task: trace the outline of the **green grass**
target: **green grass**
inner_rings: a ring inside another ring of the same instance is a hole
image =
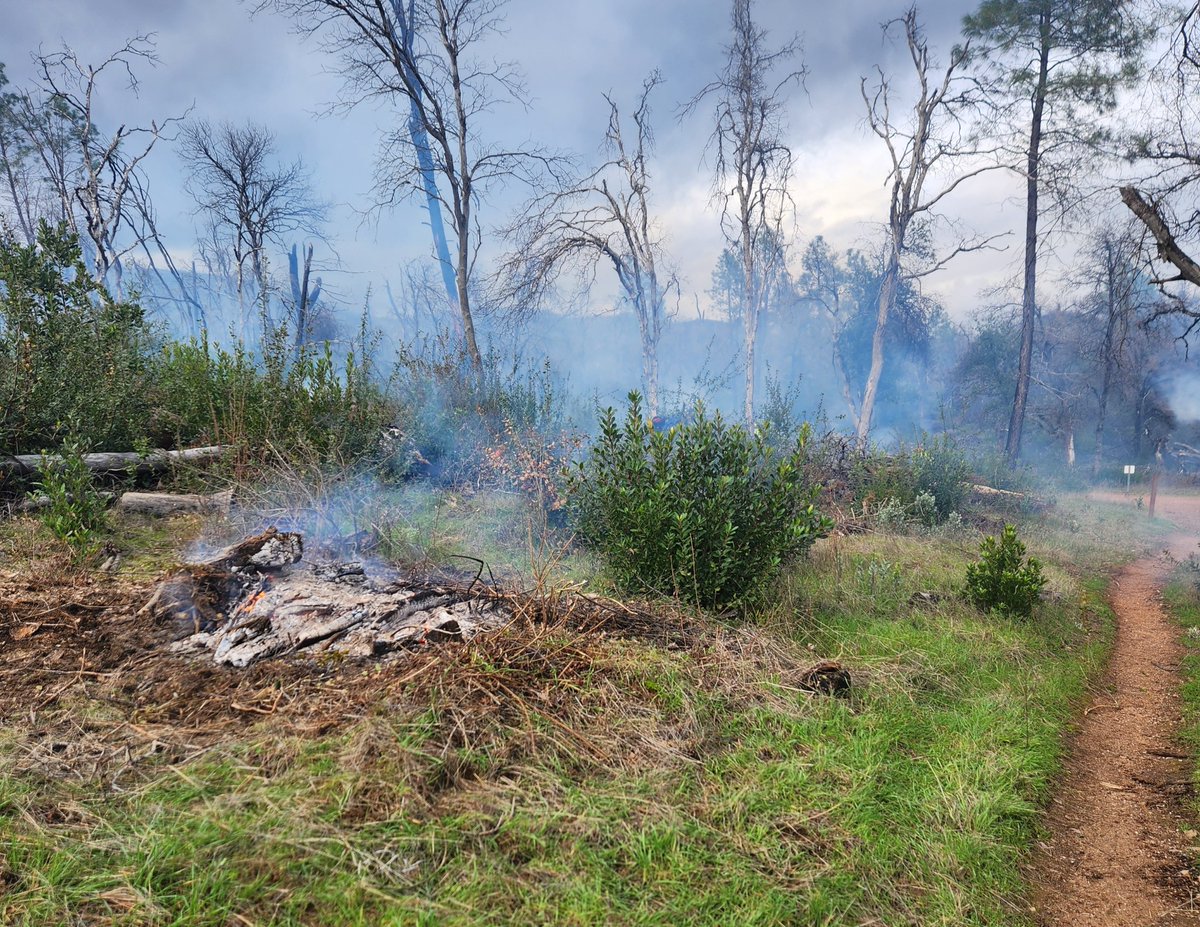
[[[142,749],[118,775],[108,762],[67,779],[26,763],[37,737],[20,722],[6,729],[0,746],[0,923],[19,925],[70,923],[148,925],[715,925],[1024,924],[1019,866],[1037,832],[1037,810],[1049,794],[1067,726],[1106,653],[1110,617],[1103,603],[1103,580],[1050,560],[1047,602],[1026,623],[980,615],[957,595],[978,537],[873,535],[830,539],[789,576],[777,602],[746,632],[705,626],[691,648],[561,632],[540,642],[547,659],[531,660],[516,640],[473,655],[464,666],[523,695],[471,709],[450,679],[444,689],[396,690],[321,735],[273,718],[242,726],[189,756],[162,760]],[[798,670],[820,658],[839,658],[854,674],[852,698],[813,698],[796,687]],[[478,552],[497,527],[465,515],[453,542]],[[1096,565],[1106,561],[1082,527],[1066,532]],[[1030,538],[1039,557],[1062,533],[1051,525]],[[460,515],[453,508],[420,516],[450,527]],[[85,722],[97,703],[79,702],[74,714]],[[575,653],[569,673],[559,653]]]
[[[1184,682],[1181,692],[1183,703],[1184,723],[1181,735],[1193,755],[1200,755],[1200,561],[1194,556],[1179,565],[1164,591],[1164,601],[1184,631],[1183,637],[1185,653],[1181,666]],[[1194,780],[1200,785],[1200,767],[1193,774]],[[1200,811],[1200,801],[1195,805]]]

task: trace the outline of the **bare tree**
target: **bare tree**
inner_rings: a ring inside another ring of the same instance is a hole
[[[136,36],[98,65],[84,64],[71,49],[36,56],[42,101],[29,94],[20,125],[42,166],[45,178],[57,196],[62,216],[87,244],[97,280],[110,284],[117,295],[123,293],[123,261],[131,252],[146,248],[148,190],[142,164],[170,126],[185,117],[180,116],[152,122],[148,127],[119,126],[110,136],[101,132],[94,120],[100,83],[108,71],[122,72],[135,94],[139,85],[133,69],[136,63],[155,64],[152,42],[145,36]],[[159,241],[155,249],[165,253]]]
[[[1200,287],[1200,263],[1192,256],[1200,244],[1200,211],[1197,207],[1197,193],[1200,189],[1200,106],[1197,102],[1197,92],[1200,88],[1200,3],[1192,4],[1184,13],[1173,34],[1170,52],[1154,74],[1155,84],[1162,97],[1152,127],[1140,137],[1134,139],[1130,157],[1146,166],[1146,175],[1137,183],[1120,187],[1120,197],[1154,242],[1153,260],[1168,267],[1156,274],[1153,282],[1170,295],[1168,285],[1178,282]],[[1191,302],[1176,297],[1161,307],[1158,315],[1173,314],[1185,317],[1184,339],[1200,327],[1200,313]]]
[[[3,90],[8,83],[4,65],[0,62],[0,176],[0,188],[6,208],[0,218],[20,232],[27,245],[35,245],[38,219],[45,216],[44,190],[35,167],[35,156],[23,127],[23,123],[29,104],[26,96],[18,92]]]
[[[379,97],[403,99],[409,111],[405,127],[390,134],[386,141],[387,155],[376,178],[379,205],[390,205],[409,195],[419,195],[448,212],[454,239],[455,289],[466,349],[475,370],[483,369],[471,299],[482,232],[476,212],[483,195],[492,185],[515,178],[531,182],[555,160],[537,149],[486,142],[477,131],[481,117],[501,99],[524,103],[525,91],[514,65],[475,60],[475,48],[502,28],[501,11],[507,0],[408,0],[322,0],[263,0],[259,6],[291,14],[304,33],[324,32],[329,48],[341,55],[353,102]]]
[[[186,125],[181,135],[181,156],[188,168],[186,187],[204,216],[217,247],[227,247],[232,254],[238,300],[244,312],[247,270],[261,295],[268,290],[264,256],[268,243],[282,246],[283,236],[298,231],[318,236],[328,208],[313,195],[308,173],[299,159],[289,164],[278,163],[274,134],[264,126],[250,123],[239,127],[227,122],[215,127],[205,119]]]
[[[963,253],[988,247],[992,239],[968,239],[958,236],[954,244],[940,254],[932,251],[929,232],[939,220],[938,206],[965,181],[997,166],[973,162],[984,153],[964,137],[964,118],[977,101],[978,82],[962,73],[969,54],[966,45],[953,49],[944,70],[934,63],[914,6],[900,18],[884,26],[885,33],[898,24],[902,28],[918,91],[910,116],[902,125],[895,122],[892,111],[892,84],[880,69],[875,87],[869,91],[866,77],[860,82],[869,127],[885,144],[891,164],[888,179],[890,194],[882,277],[872,343],[872,360],[858,413],[857,436],[861,443],[868,439],[884,360],[886,328],[903,278],[918,279],[932,274]],[[923,233],[920,247],[914,247],[914,233],[920,228]]]
[[[708,100],[715,100],[714,127],[709,147],[715,152],[714,196],[721,209],[722,233],[741,259],[743,279],[742,312],[745,371],[744,414],[748,423],[754,419],[755,354],[760,319],[764,313],[767,296],[774,290],[777,277],[786,269],[785,228],[794,211],[788,190],[793,164],[792,152],[786,141],[785,108],[788,88],[803,84],[804,68],[791,68],[791,61],[801,53],[798,37],[774,49],[767,45],[767,33],[753,21],[752,0],[731,0],[731,42],[725,49],[725,62],[720,73],[683,108],[686,115]]]
[[[658,414],[659,374],[658,348],[667,311],[666,299],[671,288],[677,286],[673,272],[667,270],[663,242],[649,203],[651,180],[647,160],[653,144],[649,97],[662,78],[656,71],[645,81],[632,121],[633,134],[628,142],[618,106],[608,94],[609,120],[604,142],[609,159],[583,178],[564,189],[535,198],[509,232],[516,242],[516,249],[506,262],[505,271],[510,280],[510,299],[537,303],[557,278],[559,270],[570,264],[582,266],[590,277],[601,263],[612,267],[624,297],[638,320],[642,358],[642,378],[650,414]]]
[[[60,100],[46,93],[42,86],[4,94],[2,112],[4,127],[0,132],[0,144],[3,148],[6,187],[12,209],[30,245],[35,240],[38,222],[44,220],[53,224],[66,223],[73,232],[81,234],[72,196],[76,173],[79,169],[79,140],[82,134],[79,118]]]

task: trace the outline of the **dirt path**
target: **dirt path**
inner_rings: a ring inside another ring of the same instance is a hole
[[[1057,927],[1166,927],[1200,924],[1200,872],[1188,872],[1187,847],[1200,841],[1186,837],[1183,798],[1190,794],[1190,765],[1176,741],[1181,713],[1179,664],[1183,653],[1177,628],[1162,605],[1160,591],[1171,570],[1171,559],[1160,553],[1125,567],[1113,585],[1111,599],[1119,623],[1106,680],[1086,712],[1072,747],[1063,786],[1047,813],[1050,836],[1031,865],[1039,883],[1032,898],[1040,924]],[[1188,531],[1174,534],[1161,546],[1181,560],[1195,551],[1200,530],[1200,497],[1161,497],[1158,512]]]

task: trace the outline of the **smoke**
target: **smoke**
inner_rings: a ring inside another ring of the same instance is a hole
[[[1190,424],[1200,423],[1200,372],[1192,370],[1175,370],[1164,377],[1162,387],[1163,396],[1178,422]]]

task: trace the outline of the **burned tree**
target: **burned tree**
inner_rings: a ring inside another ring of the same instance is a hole
[[[985,154],[963,137],[964,117],[978,101],[978,84],[963,73],[968,54],[967,47],[955,47],[943,71],[934,63],[914,8],[910,8],[900,19],[885,25],[885,32],[898,24],[902,29],[918,90],[907,124],[896,124],[892,111],[893,84],[879,71],[877,85],[870,91],[865,77],[860,84],[870,129],[886,146],[890,164],[888,179],[890,195],[881,281],[872,344],[871,363],[857,415],[857,437],[861,443],[868,439],[885,358],[885,332],[903,280],[916,280],[934,273],[962,253],[988,247],[991,239],[959,239],[945,251],[935,254],[928,234],[939,221],[937,206],[963,182],[995,167],[989,164],[971,166],[971,160]]]
[[[784,112],[788,88],[802,84],[804,68],[788,69],[801,48],[797,37],[774,49],[767,45],[767,33],[753,21],[752,0],[732,0],[730,44],[725,48],[725,62],[717,78],[706,86],[686,105],[684,113],[694,112],[705,100],[715,100],[714,125],[710,146],[715,155],[714,197],[721,209],[721,225],[728,245],[736,251],[741,263],[743,283],[742,312],[745,373],[744,414],[748,422],[754,419],[755,353],[760,322],[767,298],[787,262],[783,247],[785,227],[794,210],[788,191],[793,165],[792,152],[785,139]]]
[[[488,142],[479,133],[480,118],[502,99],[524,103],[524,88],[514,65],[479,61],[473,57],[478,46],[501,29],[504,0],[335,0],[262,0],[259,9],[270,8],[292,15],[303,33],[324,33],[329,49],[340,54],[354,103],[379,97],[403,100],[408,111],[406,125],[385,138],[386,155],[377,174],[378,205],[388,206],[409,195],[419,195],[426,200],[436,241],[443,208],[449,215],[453,240],[454,291],[467,353],[476,372],[483,362],[477,339],[472,292],[481,237],[477,209],[485,191],[514,177],[531,183],[554,159],[537,150]]]
[[[147,127],[120,126],[110,135],[103,134],[94,121],[100,84],[108,71],[123,72],[132,91],[139,89],[133,66],[157,62],[149,38],[138,35],[98,65],[84,64],[71,49],[37,56],[40,99],[27,94],[17,120],[42,169],[44,178],[58,201],[57,211],[86,244],[96,279],[110,285],[119,297],[123,291],[124,258],[140,249],[150,258],[152,250],[167,254],[147,218],[152,218],[147,183],[141,167],[166,130],[183,116],[153,122]]]
[[[289,164],[277,163],[274,134],[263,126],[250,123],[240,127],[227,122],[216,127],[202,119],[187,126],[181,136],[181,156],[188,168],[187,188],[210,229],[215,247],[227,249],[232,256],[239,305],[244,307],[247,269],[259,295],[267,290],[265,251],[268,243],[282,245],[282,236],[300,230],[317,236],[327,208],[315,199],[306,170],[299,159]]]
[[[1044,245],[1039,227],[1046,193],[1062,207],[1071,188],[1077,187],[1078,165],[1064,164],[1082,152],[1092,151],[1105,135],[1093,118],[1116,107],[1116,91],[1136,77],[1140,55],[1149,33],[1134,15],[1134,3],[1098,0],[984,0],[976,12],[964,19],[965,34],[978,43],[980,70],[996,80],[997,123],[1012,122],[1013,157],[1020,160],[1026,188],[1022,304],[1022,331],[1017,378],[1004,452],[1012,466],[1020,455],[1023,427],[1032,375],[1034,338],[1037,321],[1037,278],[1039,249]]]
[[[666,298],[676,279],[666,267],[663,243],[649,204],[651,180],[647,160],[653,144],[649,96],[662,79],[656,71],[645,82],[632,120],[633,132],[629,142],[618,106],[608,94],[609,120],[604,142],[610,158],[579,181],[562,190],[536,198],[510,232],[518,244],[505,269],[515,282],[510,298],[536,303],[566,265],[582,266],[589,275],[600,265],[607,264],[614,270],[622,294],[638,320],[642,357],[643,381],[650,415],[658,412],[659,374],[658,347],[667,313]]]
[[[322,282],[319,276],[310,284],[313,262],[314,247],[310,242],[304,249],[302,258],[298,245],[293,245],[289,252],[288,262],[289,268],[289,281],[295,331],[294,336],[294,355],[298,360],[302,353],[316,315],[322,290]]]

